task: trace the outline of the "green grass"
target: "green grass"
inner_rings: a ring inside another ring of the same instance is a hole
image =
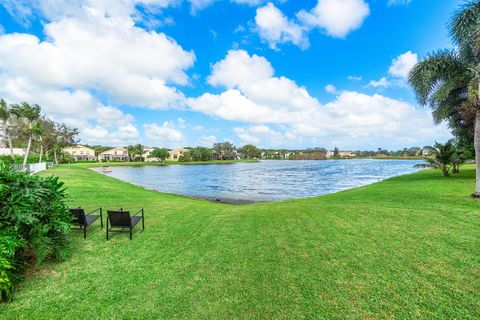
[[[53,170],[68,186],[71,206],[137,209],[144,206],[146,217],[146,230],[130,241],[127,234],[115,235],[111,241],[105,241],[104,231],[95,226],[90,229],[87,240],[83,240],[81,234],[75,232],[71,257],[64,262],[46,265],[19,285],[14,303],[0,305],[0,319],[450,319],[480,319],[480,203],[469,197],[474,187],[474,169],[466,166],[459,175],[446,178],[431,170],[394,178],[369,186],[315,198],[240,206],[220,204],[148,191],[78,166],[65,166]]]

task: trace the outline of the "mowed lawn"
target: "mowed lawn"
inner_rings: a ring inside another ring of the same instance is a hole
[[[480,319],[480,202],[469,197],[474,187],[474,167],[465,167],[460,174],[445,179],[438,171],[429,170],[394,178],[366,187],[309,199],[239,206],[220,204],[148,191],[80,167],[66,166],[47,172],[60,176],[68,188],[70,205],[93,209],[100,206],[106,209],[124,208],[134,210],[145,207],[146,230],[130,241],[127,234],[115,234],[110,241],[105,241],[105,232],[97,225],[90,228],[86,241],[79,232],[72,235],[72,254],[65,262],[45,265],[19,285],[14,302],[0,305],[0,319],[393,319]]]

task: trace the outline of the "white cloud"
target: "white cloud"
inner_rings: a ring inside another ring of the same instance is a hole
[[[276,49],[278,44],[291,42],[303,49],[307,48],[309,44],[308,39],[302,27],[287,18],[273,3],[269,2],[266,6],[258,8],[256,11],[255,24],[256,22],[256,29],[261,39],[267,43],[271,49]]]
[[[188,84],[189,79],[186,70],[193,65],[195,58],[193,52],[186,51],[167,35],[135,26],[138,13],[134,4],[164,7],[173,3],[168,0],[153,0],[59,1],[33,1],[32,7],[21,1],[3,1],[4,5],[38,9],[47,20],[44,24],[44,41],[31,34],[16,33],[0,35],[0,95],[10,102],[28,101],[42,106],[42,110],[55,120],[64,122],[80,129],[80,138],[86,143],[123,144],[129,142],[140,142],[141,137],[134,125],[134,118],[115,107],[101,103],[92,93],[97,92],[114,104],[122,104],[159,109],[183,107],[185,97],[175,86]],[[33,13],[26,9],[17,13],[27,17]]]
[[[337,92],[337,90],[335,86],[331,84],[329,84],[325,86],[325,91],[328,93],[332,94],[336,94]]]
[[[184,143],[185,139],[184,134],[179,130],[178,130],[173,122],[166,121],[162,125],[154,124],[145,124],[144,126],[145,136],[150,144],[158,146],[176,147]]]
[[[215,86],[223,86],[227,89],[219,94],[207,93],[195,99],[189,99],[188,104],[192,110],[201,112],[222,119],[251,123],[246,127],[236,127],[235,132],[242,142],[269,145],[279,141],[281,146],[291,142],[292,146],[302,138],[309,139],[307,143],[314,143],[326,146],[332,141],[336,141],[339,146],[349,148],[353,146],[361,148],[375,148],[381,145],[387,147],[410,144],[427,144],[436,139],[443,140],[450,135],[444,126],[434,127],[429,110],[420,110],[407,103],[379,95],[368,95],[356,92],[345,91],[339,94],[334,101],[323,105],[316,99],[310,95],[306,88],[299,86],[293,81],[284,77],[275,77],[273,68],[266,58],[248,54],[244,51],[230,51],[225,58],[213,66],[210,78]],[[253,66],[264,71],[254,76],[245,71]],[[268,124],[276,125],[279,129],[270,131]]]
[[[382,87],[385,88],[389,87],[391,84],[389,80],[385,77],[383,77],[378,80],[372,80],[369,82],[369,86],[376,88]]]
[[[395,77],[401,78],[406,80],[408,78],[408,74],[418,61],[418,55],[409,51],[400,55],[392,61],[392,63],[389,69],[389,74]]]
[[[388,6],[402,5],[406,5],[410,4],[412,0],[388,0],[387,2]]]
[[[210,135],[208,136],[204,135],[198,139],[195,145],[199,146],[208,147],[212,147],[214,143],[215,143],[218,141],[216,137],[214,135]]]
[[[349,75],[347,78],[348,80],[353,81],[360,81],[364,78],[361,76],[357,76]]]
[[[369,15],[370,11],[368,4],[363,0],[318,0],[317,4],[313,9],[308,12],[305,10],[300,11],[297,16],[305,25],[311,28],[321,28],[330,36],[341,38],[345,38],[347,34],[361,26],[365,18]]]

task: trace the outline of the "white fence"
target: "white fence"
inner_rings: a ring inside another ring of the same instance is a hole
[[[53,167],[53,163],[49,162],[40,162],[42,163],[37,163],[27,164],[25,170],[26,171],[30,173],[30,175],[32,175],[40,172],[45,170],[50,167]],[[22,170],[22,166],[21,164],[17,164],[13,166],[15,167],[14,168],[18,170]]]

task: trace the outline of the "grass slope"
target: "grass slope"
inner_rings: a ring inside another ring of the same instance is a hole
[[[86,240],[77,232],[73,237],[72,255],[66,262],[47,265],[20,285],[13,303],[0,305],[0,319],[299,319],[480,319],[480,217],[479,202],[468,197],[474,187],[474,171],[472,167],[465,168],[460,175],[443,178],[439,172],[429,171],[393,178],[374,185],[310,199],[240,206],[218,204],[148,191],[80,167],[61,167],[54,170],[68,186],[71,206],[136,209],[146,207],[146,231],[129,242],[127,234],[115,235],[111,241],[104,241],[104,231],[95,226],[90,229]]]

